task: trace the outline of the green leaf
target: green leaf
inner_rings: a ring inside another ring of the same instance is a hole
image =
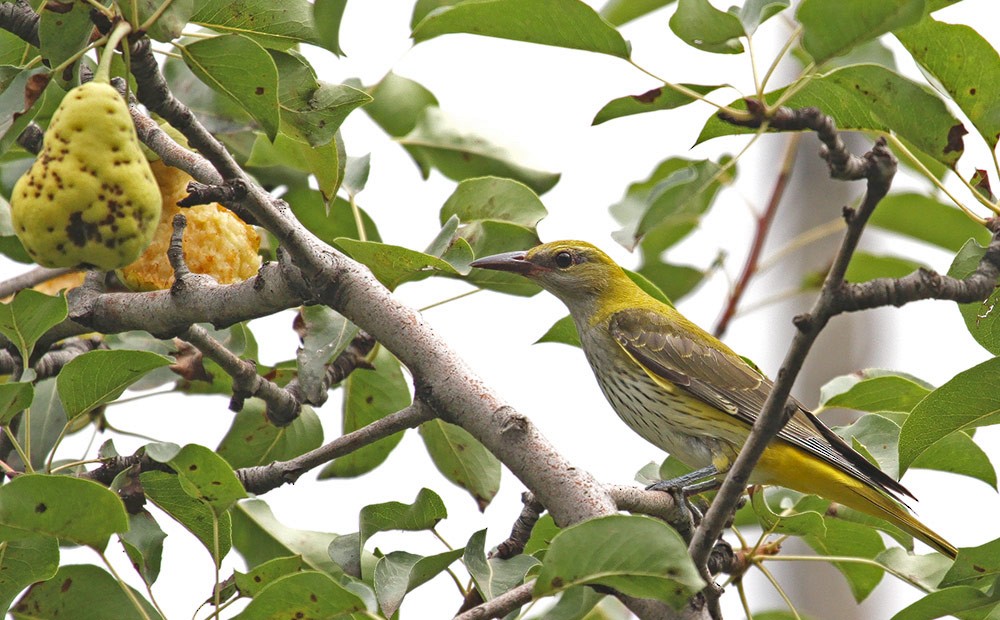
[[[161,471],[154,471],[140,473],[140,481],[147,498],[192,533],[206,548],[217,566],[228,553],[232,546],[232,527],[229,511],[219,516],[215,514],[209,504],[194,497],[185,490],[177,476]]]
[[[760,25],[775,15],[783,11],[790,6],[790,0],[746,0],[742,7],[739,8],[738,15],[746,33],[752,36]],[[729,12],[735,12],[731,8]]]
[[[383,285],[392,290],[405,282],[421,280],[438,272],[446,274],[458,275],[457,271],[447,262],[437,257],[403,247],[371,241],[360,241],[344,237],[333,241],[352,258],[366,265]]]
[[[167,42],[180,36],[183,29],[187,24],[195,10],[195,0],[172,0],[167,8],[162,11],[158,17],[147,30],[147,34],[156,41]],[[132,16],[132,3],[123,3],[120,7],[132,24],[144,24],[161,8],[165,0],[137,0],[138,16]]]
[[[927,620],[949,616],[956,616],[967,620],[992,618],[1000,600],[1000,591],[994,589],[993,594],[987,594],[978,589],[968,586],[956,586],[931,593],[895,614],[890,620]]]
[[[623,225],[622,229],[612,233],[613,238],[627,248],[632,249],[647,235],[651,235],[649,250],[643,248],[644,255],[657,255],[684,237],[697,225],[702,215],[712,203],[722,185],[731,181],[735,170],[723,168],[724,161],[720,163],[704,160],[695,161],[678,158],[672,158],[662,162],[648,179],[631,185],[622,201],[611,207],[612,215]]]
[[[104,620],[111,618],[118,620],[162,620],[162,616],[147,602],[143,596],[130,587],[117,581],[113,576],[95,565],[64,565],[49,580],[37,583],[27,590],[11,611],[14,620],[34,620],[64,618],[76,620]],[[135,600],[139,601],[143,611],[138,610],[130,597],[123,591],[123,587],[129,588]]]
[[[344,84],[334,84],[318,81],[314,70],[306,59],[297,54],[271,50],[270,54],[278,71],[281,131],[296,141],[307,143],[310,147],[321,147],[330,143],[348,114],[358,107],[371,101],[372,97],[368,93]]]
[[[900,436],[900,468],[904,473],[916,459],[935,443],[953,432],[1000,423],[1000,394],[988,387],[1000,382],[1000,358],[993,358],[960,373],[923,399],[913,410],[903,425]]]
[[[315,0],[313,6],[313,22],[315,26],[316,33],[315,37],[319,45],[339,56],[345,56],[340,46],[340,30],[343,14],[346,7],[347,0]]]
[[[410,405],[412,401],[407,381],[403,375],[399,361],[384,347],[380,347],[372,362],[374,369],[357,368],[344,382],[344,397],[342,413],[343,433],[349,433]],[[336,459],[321,470],[318,478],[341,477],[352,477],[367,473],[382,463],[403,437],[403,431],[381,439]]]
[[[265,588],[276,580],[287,575],[302,571],[303,564],[302,557],[296,556],[276,558],[263,563],[246,573],[234,571],[234,581],[241,595],[247,596],[252,598],[256,596]]]
[[[328,388],[325,382],[326,378],[327,365],[347,348],[358,333],[358,328],[339,313],[325,306],[315,305],[301,308],[294,324],[300,336],[301,345],[296,353],[297,378],[303,402],[322,404],[326,400]]]
[[[893,30],[918,22],[924,15],[924,0],[882,0],[873,3],[868,0],[843,0],[833,3],[823,0],[802,0],[795,16],[803,27],[802,45],[817,64],[850,51],[853,47]]]
[[[4,541],[5,550],[0,557],[0,609],[8,610],[17,594],[33,583],[47,580],[55,575],[59,566],[59,548],[57,539],[47,536],[37,536]]]
[[[679,300],[694,290],[705,278],[707,273],[690,266],[673,264],[659,260],[659,254],[643,250],[643,262],[636,275],[641,277],[657,290],[665,303],[673,306],[672,300]],[[647,237],[649,246],[656,246],[655,239]]]
[[[12,418],[17,414],[31,405],[34,395],[34,389],[31,383],[23,382],[11,382],[0,384],[0,426],[5,426],[9,425]]]
[[[887,549],[876,557],[876,561],[899,574],[904,575],[910,583],[918,584],[927,590],[932,590],[938,587],[941,582],[942,578],[952,565],[952,561],[939,553],[931,553],[924,555],[918,555],[896,546]]]
[[[988,454],[967,434],[963,432],[958,432],[947,436],[930,447],[913,461],[911,468],[931,469],[968,476],[982,481],[996,490],[998,483],[996,471]]]
[[[201,81],[238,104],[260,124],[270,140],[275,140],[279,129],[278,86],[278,72],[274,61],[265,49],[249,38],[235,34],[200,40],[180,47],[184,62]]]
[[[287,460],[301,455],[322,445],[323,435],[321,421],[315,411],[309,406],[303,406],[299,415],[290,425],[278,427],[270,423],[264,414],[266,406],[260,399],[248,399],[241,411],[236,414],[232,424],[216,450],[217,454],[223,458],[234,468],[265,465],[274,461]]]
[[[275,169],[279,171],[295,170],[313,175],[324,198],[329,199],[335,195],[342,181],[346,160],[343,142],[338,133],[333,140],[322,146],[313,147],[305,141],[293,138],[281,132],[271,141],[263,133],[258,133],[252,145],[246,165],[253,168]]]
[[[990,236],[989,231],[983,226],[971,220],[960,210],[953,206],[942,203],[924,194],[909,193],[887,195],[874,211],[869,221],[869,225],[917,239],[957,253],[971,237],[984,245],[989,242]]]
[[[974,302],[966,304],[959,304],[958,309],[964,321],[969,332],[976,341],[988,351],[994,355],[1000,355],[1000,312],[996,312],[996,307],[1000,300],[1000,289],[994,289],[990,295],[981,302]],[[976,270],[985,253],[986,249],[974,240],[970,239],[957,254],[948,272],[949,276],[957,278],[965,278]]]
[[[938,81],[969,119],[992,150],[996,148],[1000,134],[1000,108],[997,104],[1000,99],[1000,56],[994,46],[972,27],[967,25],[949,24],[927,17],[915,25],[893,32],[918,64]]]
[[[163,550],[163,541],[166,535],[149,512],[144,509],[138,513],[129,515],[129,530],[120,535],[123,546],[133,566],[147,584],[151,585],[155,582],[159,575]]]
[[[736,15],[716,9],[706,0],[678,0],[677,10],[671,17],[669,23],[671,30],[682,40],[689,45],[705,52],[734,54],[744,52],[743,44],[737,39],[745,34],[743,25]]]
[[[592,620],[610,620],[612,616],[604,609],[598,608],[599,603],[605,599],[605,594],[599,593],[590,587],[578,586],[567,589],[560,594],[557,602],[541,616],[534,616],[535,620]]]
[[[390,72],[378,83],[369,89],[369,94],[373,97],[373,101],[362,108],[377,124],[391,136],[399,138],[409,133],[415,128],[425,109],[429,107],[437,107],[438,102],[433,93],[417,82]]]
[[[370,153],[357,157],[348,157],[346,161],[343,186],[348,195],[355,196],[365,189],[370,172]]]
[[[115,350],[94,350],[79,356],[67,363],[59,374],[56,381],[57,389],[68,419],[73,419],[103,404],[116,400],[129,386],[151,370],[172,364],[172,360],[161,355],[145,351]]]
[[[833,407],[840,407],[869,412],[891,411],[910,412],[917,403],[933,390],[933,386],[911,375],[879,369],[866,369],[834,378],[820,389],[820,406],[816,411]]]
[[[458,426],[435,419],[419,425],[419,433],[432,460],[439,471],[450,481],[470,493],[481,511],[485,510],[500,488],[501,468],[499,460],[468,432]]]
[[[964,585],[980,587],[992,585],[1000,576],[1000,539],[995,539],[976,547],[964,548],[937,585],[942,588],[959,585]]]
[[[688,104],[697,100],[666,85],[652,89],[642,94],[617,98],[604,105],[597,113],[593,120],[591,125],[598,125],[610,120],[626,116],[655,111],[674,109]],[[722,87],[722,85],[679,84],[687,89],[703,95]]]
[[[186,493],[209,506],[216,515],[221,516],[238,500],[247,497],[246,492],[232,468],[223,458],[207,447],[196,444],[187,444],[168,463],[176,472],[181,486]]]
[[[904,258],[893,256],[876,255],[861,251],[853,253],[844,277],[845,281],[855,283],[863,282],[879,278],[901,278],[923,267],[920,263]]]
[[[676,0],[608,0],[600,11],[600,15],[612,25],[619,26],[673,3]]]
[[[897,135],[918,149],[947,166],[952,167],[965,150],[961,136],[964,132],[961,123],[947,108],[944,102],[924,86],[903,77],[881,66],[868,64],[843,67],[811,80],[783,103],[791,108],[818,107],[833,118],[839,130],[858,130]],[[713,116],[709,119],[697,141],[699,143],[717,136],[752,133],[757,130],[735,127]],[[765,100],[774,101],[784,93],[784,89],[765,94]],[[745,109],[745,102],[738,100],[729,104],[738,109]]]
[[[246,561],[249,567],[253,568],[273,559],[293,555],[301,556],[306,567],[333,575],[339,575],[344,572],[331,560],[328,550],[332,541],[338,538],[337,534],[293,529],[278,522],[268,506],[263,500],[253,499],[238,503],[229,513],[232,517],[232,530],[233,544]]]
[[[329,203],[325,203],[321,192],[307,188],[299,188],[291,191],[283,197],[289,204],[295,217],[311,232],[327,243],[332,243],[335,239],[343,237],[358,239],[359,235],[350,203],[339,197],[331,199]],[[365,231],[365,238],[370,241],[379,241],[381,238],[374,222],[364,210],[359,209]]]
[[[572,346],[581,347],[579,333],[571,316],[567,315],[556,321],[534,344],[549,342],[566,344]]]
[[[41,54],[47,61],[48,66],[55,67],[61,65],[86,47],[94,26],[90,18],[90,7],[85,4],[72,3],[68,8],[63,5],[56,6],[45,3],[39,9],[38,34]],[[56,74],[55,78],[63,80],[63,75]],[[72,84],[63,83],[69,88]]]
[[[285,51],[299,43],[310,43],[324,48],[336,54],[340,52],[335,40],[331,40],[330,28],[335,28],[334,24],[325,24],[321,30],[314,21],[315,6],[306,0],[286,0],[277,4],[266,0],[199,0],[197,13],[191,18],[191,22],[223,33],[236,33],[250,38],[262,46]],[[337,12],[337,6],[324,7],[319,11],[328,16]]]
[[[704,585],[687,552],[686,544],[673,528],[658,520],[638,515],[613,515],[589,520],[562,530],[553,540],[545,558],[534,589],[534,597],[546,595],[580,584],[598,584],[613,588],[627,595],[662,600],[676,607],[683,605],[691,595]]]
[[[56,379],[47,379],[36,383],[31,408],[30,424],[31,442],[30,460],[33,468],[37,471],[43,471],[51,450],[59,439],[67,424],[67,417],[56,391]],[[27,425],[22,423],[17,435],[18,441],[24,446]],[[18,469],[24,468],[16,454],[12,454],[9,464]]]
[[[415,26],[411,35],[417,43],[445,34],[466,33],[595,52],[629,59],[630,47],[619,32],[582,1],[576,0],[475,0],[442,7],[430,13]]]
[[[362,508],[359,515],[360,531],[360,547],[376,533],[390,530],[419,531],[432,529],[442,519],[447,518],[447,511],[440,497],[430,489],[422,488],[412,504],[404,504],[396,501],[369,505]]]
[[[786,514],[776,514],[769,505],[763,492],[759,491],[751,494],[751,505],[762,528],[767,531],[782,535],[803,536],[815,536],[822,537],[826,535],[826,526],[822,514],[814,510],[800,509],[797,505],[795,510]]]
[[[0,540],[18,540],[42,534],[101,550],[105,548],[111,534],[123,532],[128,528],[126,510],[117,495],[98,483],[80,478],[42,474],[23,474],[0,486]]]
[[[485,540],[486,530],[481,530],[473,534],[466,546],[463,558],[465,565],[484,600],[489,601],[517,586],[522,584],[528,571],[539,564],[538,560],[528,555],[520,554],[508,559],[496,558],[487,558],[485,551]]]
[[[457,216],[462,224],[478,220],[496,220],[509,222],[533,229],[548,213],[536,194],[524,184],[511,179],[494,177],[482,177],[462,180],[443,205],[439,215],[440,223],[444,224],[453,216]]]
[[[255,596],[243,611],[234,618],[241,620],[273,620],[279,618],[336,618],[347,617],[351,613],[365,611],[365,605],[361,598],[323,573],[311,571],[290,574],[280,578],[271,583]]]
[[[504,150],[481,137],[456,128],[438,107],[426,107],[412,130],[398,141],[408,148],[419,164],[426,179],[431,167],[436,168],[447,177],[457,181],[475,177],[494,176],[509,178],[522,182],[538,194],[542,194],[552,188],[559,179],[559,174],[529,169],[514,162]]]
[[[398,610],[406,594],[434,577],[443,571],[465,552],[462,548],[430,556],[421,556],[401,551],[393,551],[378,560],[374,572],[374,586],[380,609],[386,618],[391,618]]]
[[[885,550],[885,545],[878,531],[865,525],[833,517],[825,517],[825,534],[804,536],[804,541],[820,555],[873,559]],[[856,601],[861,602],[866,598],[882,579],[884,572],[880,567],[852,562],[833,562],[834,567],[838,569],[845,577]],[[815,496],[805,496],[796,506],[796,510],[814,510],[822,514],[826,513],[829,502]]]
[[[67,303],[64,295],[50,296],[28,289],[19,292],[12,301],[0,304],[0,332],[10,340],[19,349],[25,369],[29,367],[29,361],[33,354],[35,344],[48,330],[63,321],[67,315]]]

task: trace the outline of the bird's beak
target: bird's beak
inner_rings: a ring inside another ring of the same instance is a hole
[[[470,263],[471,267],[501,271],[510,272],[522,275],[528,275],[535,268],[534,264],[526,259],[526,252],[522,251],[514,251],[480,258]]]

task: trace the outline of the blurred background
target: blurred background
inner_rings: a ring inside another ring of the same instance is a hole
[[[647,91],[660,84],[623,60],[594,54],[466,35],[446,35],[413,47],[408,32],[413,2],[402,0],[348,2],[341,29],[342,59],[318,50],[307,50],[323,81],[340,82],[353,77],[374,85],[390,70],[420,82],[436,95],[444,112],[508,149],[520,163],[563,174],[556,187],[541,197],[550,214],[538,227],[543,241],[574,237],[597,244],[628,268],[638,260],[610,238],[617,225],[608,212],[630,183],[644,179],[666,157],[712,158],[741,151],[747,138],[726,138],[691,147],[713,108],[700,102],[678,110],[622,118],[593,127],[594,113],[613,98]],[[606,404],[579,349],[559,344],[532,345],[566,309],[550,295],[520,298],[485,291],[426,310],[426,317],[485,380],[532,420],[566,457],[604,482],[629,484],[640,467],[665,455],[629,431]],[[779,367],[793,332],[791,317],[810,308],[813,294],[790,294],[807,274],[823,270],[840,235],[829,235],[783,255],[776,254],[802,232],[832,221],[863,192],[863,184],[829,181],[813,135],[803,137],[794,174],[762,256],[774,265],[754,280],[724,341],[773,376]],[[358,531],[357,512],[367,504],[389,501],[412,502],[421,486],[440,494],[451,512],[438,531],[454,546],[462,546],[475,531],[487,526],[487,547],[504,540],[520,510],[521,483],[505,471],[499,495],[482,516],[468,494],[445,481],[432,466],[419,439],[411,431],[381,467],[359,479],[316,482],[314,474],[265,496],[279,521],[291,527],[341,533]],[[818,341],[793,393],[807,405],[816,405],[820,386],[838,375],[873,366],[906,372],[937,385],[988,357],[963,328],[953,303],[922,302],[901,309],[882,310],[836,318]],[[697,231],[670,251],[670,260],[704,269],[719,265],[701,287],[678,304],[681,311],[705,328],[713,326],[743,263],[754,226],[770,194],[789,136],[765,136],[740,163],[736,183],[724,191]],[[342,129],[349,156],[371,155],[371,174],[358,203],[376,220],[384,242],[422,249],[439,232],[438,211],[456,184],[435,172],[425,181],[407,154],[363,113],[350,114]],[[731,83],[712,97],[721,104],[754,90],[748,58],[703,54],[682,43],[668,29],[670,6],[620,28],[632,45],[636,64],[672,82]],[[959,547],[978,545],[1000,536],[1000,499],[979,480],[916,469],[902,480],[921,501],[915,507],[920,519]],[[814,618],[887,618],[920,593],[891,578],[856,610],[843,578],[831,567],[814,563],[771,565],[800,611]],[[116,427],[141,431],[163,441],[216,444],[232,418],[225,398],[169,395],[108,408],[108,417]],[[213,567],[207,551],[170,518],[160,521],[171,538],[154,592],[170,618],[187,618],[210,595]],[[408,596],[401,612],[403,618],[446,618],[456,611],[461,599],[450,580],[441,576]],[[265,364],[294,358],[297,342],[290,311],[252,323]],[[942,21],[972,24],[996,46],[1000,43],[1000,9],[995,0],[967,0],[935,15]],[[463,282],[434,278],[402,286],[397,295],[414,307],[424,307],[472,290]],[[868,232],[863,242],[868,250],[912,244],[909,250],[935,269],[946,272],[952,256],[891,235]],[[442,552],[441,542],[426,533],[378,533],[367,545],[423,553]],[[757,56],[766,65],[789,36],[790,26],[779,17],[764,24],[754,41]],[[782,609],[783,603],[771,586],[753,574],[747,580],[753,610]],[[328,440],[340,433],[340,392],[319,410]],[[989,154],[970,139],[960,168],[964,176],[990,162]],[[980,429],[975,437],[990,455],[1000,454],[1000,436],[995,428]],[[744,617],[733,591],[723,599],[726,618]],[[129,453],[147,441],[141,438],[115,437],[119,453]],[[65,454],[84,449],[90,438],[85,432],[64,445]],[[895,187],[927,191],[928,184],[899,176]],[[224,563],[223,576],[244,567],[234,552]],[[872,139],[858,135],[851,143],[856,153],[867,151]],[[920,72],[898,54],[899,67],[914,77]],[[27,267],[6,262],[0,267],[9,275]],[[96,561],[88,551],[75,550],[80,562]],[[848,423],[851,416],[827,417],[828,423]],[[123,569],[128,565],[123,553],[112,552]],[[937,338],[917,337],[933,327]],[[797,71],[790,58],[782,71]]]

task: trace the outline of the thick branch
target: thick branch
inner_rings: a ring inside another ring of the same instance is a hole
[[[38,14],[34,12],[28,2],[24,0],[17,0],[0,4],[0,28],[6,29],[34,47],[39,47],[38,26],[40,18]]]

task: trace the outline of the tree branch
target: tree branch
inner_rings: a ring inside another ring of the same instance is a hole
[[[55,268],[37,267],[29,271],[0,282],[0,299],[5,299],[25,289],[33,287],[56,277],[77,271],[78,270],[67,268]]]
[[[796,317],[795,324],[798,329],[778,373],[772,389],[745,443],[689,545],[689,549],[697,567],[704,567],[709,555],[746,486],[753,468],[769,442],[776,436],[794,410],[788,399],[791,388],[814,341],[835,311],[835,296],[841,285],[848,265],[869,217],[877,204],[887,193],[896,169],[896,160],[885,146],[885,140],[880,138],[872,150],[862,158],[850,154],[838,136],[832,119],[822,116],[814,109],[805,109],[793,114],[784,114],[781,125],[794,127],[801,121],[802,126],[814,129],[827,147],[823,155],[831,167],[831,175],[837,178],[857,178],[858,173],[868,180],[865,196],[857,212],[846,209],[847,230],[818,297],[809,314]]]
[[[535,580],[534,579],[514,588],[496,597],[454,617],[454,620],[484,620],[504,617],[513,611],[531,602]]]
[[[797,134],[789,136],[784,157],[769,200],[764,212],[756,217],[756,230],[740,275],[730,294],[725,307],[713,330],[713,336],[720,338],[725,334],[729,323],[735,315],[740,302],[750,281],[757,272],[760,255],[781,201],[790,180],[801,137]]]
[[[29,3],[24,0],[17,0],[0,4],[0,27],[14,34],[34,47],[40,47],[38,32],[39,15],[33,11]]]

